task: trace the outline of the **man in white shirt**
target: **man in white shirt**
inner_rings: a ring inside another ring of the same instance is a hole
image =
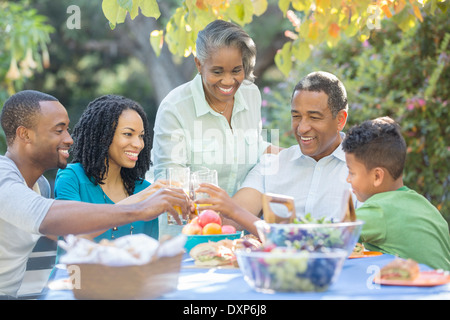
[[[47,170],[53,168],[65,168],[73,140],[68,132],[69,122],[67,111],[57,99],[49,95],[34,90],[26,90],[15,94],[5,102],[0,117],[0,122],[7,138],[7,153],[0,158],[0,299],[16,296],[24,275],[28,257],[40,236],[45,235],[56,236],[60,235],[88,233],[107,229],[137,221],[145,221],[157,218],[161,213],[170,212],[180,224],[178,214],[172,206],[179,205],[186,216],[189,210],[189,201],[182,190],[164,189],[157,191],[151,186],[139,193],[124,200],[116,205],[96,204],[48,199],[51,193],[49,185],[43,174]]]
[[[209,193],[216,198],[213,202],[211,208],[219,211],[229,218],[237,222],[250,231],[253,229],[252,223],[262,210],[262,196],[265,192],[292,196],[294,199],[297,217],[304,216],[309,213],[316,218],[326,217],[335,219],[341,217],[343,197],[351,187],[346,181],[348,171],[345,161],[344,153],[341,148],[341,143],[345,135],[341,131],[346,124],[348,113],[348,107],[346,90],[340,80],[332,74],[324,72],[313,72],[301,80],[294,89],[291,101],[292,130],[299,144],[281,151],[278,155],[264,155],[256,166],[250,171],[242,185],[241,189],[233,196],[232,201],[218,189],[210,187]],[[252,216],[242,212],[242,208],[254,215]]]

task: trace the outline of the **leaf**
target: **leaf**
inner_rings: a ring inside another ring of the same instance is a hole
[[[413,7],[413,11],[415,15],[420,21],[421,22],[423,22],[423,18],[421,13],[419,7],[413,4],[412,7]]]
[[[268,4],[267,0],[255,0],[253,1],[254,13],[257,16],[263,15],[262,14],[267,10]]]
[[[108,19],[110,24],[110,28],[113,29],[115,28],[116,24],[124,22],[126,17],[127,12],[125,8],[120,7],[117,1],[118,0],[103,0],[102,5],[102,9],[106,18]]]
[[[130,11],[129,9],[130,17],[133,21],[135,18],[139,13],[139,8],[141,0],[134,0],[133,3],[132,9]]]
[[[345,35],[348,37],[352,37],[356,35],[356,34],[359,30],[359,28],[355,22],[353,22],[349,24],[344,31]]]
[[[330,0],[316,0],[316,9],[317,11],[322,13],[326,11],[330,6]]]
[[[312,1],[310,0],[293,0],[292,3],[292,7],[297,11],[307,11],[311,7]]]
[[[127,10],[121,7],[119,7],[117,12],[117,16],[116,21],[117,24],[122,23],[124,22],[127,14]]]
[[[237,23],[242,26],[251,22],[254,10],[253,8],[252,1],[250,0],[234,0],[230,3],[230,7],[228,11],[229,15],[229,18]]]
[[[302,62],[304,62],[309,58],[311,54],[311,50],[309,44],[305,42],[299,42],[299,44],[297,46],[293,47],[292,53],[296,59]]]
[[[408,13],[407,10],[403,10],[398,14],[393,17],[393,21],[395,21],[399,27],[403,32],[405,32],[412,28],[416,25],[416,22],[413,16]]]
[[[329,35],[334,38],[338,38],[339,37],[340,27],[335,23],[331,23],[328,30]]]
[[[117,0],[103,0],[102,3],[102,10],[105,16],[110,23],[111,30],[112,28],[113,30],[117,22],[117,15],[119,8],[120,8],[118,3]]]
[[[291,48],[292,44],[291,42],[287,42],[283,45],[282,49],[279,50],[275,56],[275,63],[280,71],[287,77],[289,74],[292,68],[292,59]]]
[[[207,5],[217,7],[221,5],[223,1],[224,0],[205,0]]]
[[[301,38],[307,38],[308,36],[310,21],[308,20],[303,20],[299,28],[299,34]]]
[[[163,44],[163,30],[155,30],[151,32],[150,37],[150,43],[157,57],[158,55],[159,57]]]
[[[450,7],[450,2],[447,1],[446,3],[444,2],[439,2],[436,4],[439,9],[444,13],[448,12],[447,11]]]
[[[279,0],[278,2],[278,6],[282,13],[283,13],[283,17],[286,17],[287,9],[288,11],[291,0]]]
[[[121,7],[127,10],[127,11],[131,11],[133,6],[133,0],[117,0],[117,2],[119,5]]]
[[[406,1],[404,0],[399,0],[394,3],[394,10],[396,14],[403,10],[406,4]]]
[[[392,16],[392,14],[388,5],[386,1],[382,1],[381,7],[380,7],[386,16],[387,18],[391,18]]]
[[[195,0],[195,4],[198,9],[203,10],[208,10],[208,9],[205,3],[204,4],[204,0]]]
[[[309,25],[308,38],[312,40],[316,40],[318,38],[319,34],[319,27],[317,22],[314,22]]]
[[[175,55],[182,56],[185,54],[186,43],[187,39],[186,28],[186,22],[185,18],[187,11],[182,7],[178,7],[175,12],[169,21],[166,26],[166,32],[165,41],[168,45],[170,52]]]
[[[140,4],[140,8],[143,15],[147,17],[154,17],[152,18],[158,19],[161,15],[158,4],[156,0],[141,0]]]

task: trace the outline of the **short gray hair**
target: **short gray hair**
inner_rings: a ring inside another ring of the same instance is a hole
[[[253,73],[256,59],[256,45],[250,36],[240,27],[232,23],[222,20],[215,20],[207,25],[204,29],[199,32],[196,41],[196,56],[202,64],[218,49],[225,47],[235,47],[241,50],[245,77],[245,79],[253,82],[255,78]]]

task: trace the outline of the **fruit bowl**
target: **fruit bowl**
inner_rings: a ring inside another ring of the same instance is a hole
[[[210,241],[213,242],[217,242],[221,240],[227,239],[232,240],[238,239],[242,236],[241,235],[242,232],[237,232],[235,233],[227,234],[223,234],[201,235],[187,235],[187,240],[185,246],[184,246],[187,252],[189,252],[192,248],[201,243],[206,243]]]
[[[268,252],[262,251],[240,250],[236,251],[236,254],[239,267],[244,276],[245,281],[254,289],[259,292],[267,293],[282,292],[309,292],[324,291],[328,289],[330,285],[334,283],[342,270],[342,266],[347,255],[347,251],[340,249],[332,249],[321,252],[298,251],[291,248],[281,247],[276,247]]]
[[[291,246],[299,250],[304,250],[312,252],[319,252],[326,248],[330,248],[343,249],[350,255],[358,240],[362,229],[363,221],[328,223],[306,223],[300,224],[296,223],[286,224],[270,224],[262,220],[255,223],[259,236],[264,246]]]

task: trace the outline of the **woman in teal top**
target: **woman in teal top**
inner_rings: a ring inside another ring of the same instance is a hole
[[[142,107],[137,103],[124,97],[112,95],[106,95],[96,99],[89,104],[74,128],[73,135],[74,144],[72,152],[73,160],[65,169],[58,171],[55,183],[55,199],[74,200],[93,203],[103,203],[112,204],[133,199],[134,196],[148,187],[158,189],[157,185],[150,186],[149,182],[144,179],[150,165],[150,129],[146,115]],[[146,222],[142,221],[98,232],[87,236],[97,241],[104,239],[110,240],[121,236],[138,233],[144,233],[156,239],[159,237],[158,219]]]
[[[71,163],[64,169],[58,171],[55,184],[55,197],[58,199],[72,200],[93,203],[104,204],[102,203],[115,204],[103,191],[100,185],[93,182],[86,174],[80,163]],[[116,238],[133,233],[144,233],[158,240],[158,221],[156,219],[148,222],[140,221],[114,228],[118,230],[109,229],[93,239],[98,242],[102,239],[111,239]],[[142,191],[151,185],[147,180],[136,181],[134,194]]]

